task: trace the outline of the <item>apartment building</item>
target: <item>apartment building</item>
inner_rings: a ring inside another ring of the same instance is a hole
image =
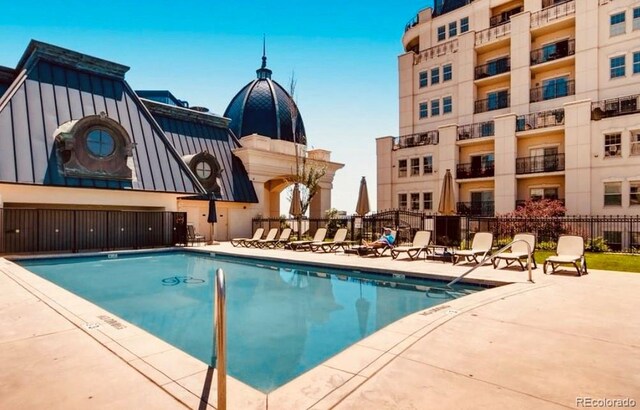
[[[528,199],[551,198],[563,200],[569,214],[636,215],[640,212],[640,3],[636,0],[436,0],[434,7],[422,10],[406,25],[402,41],[405,52],[398,57],[399,77],[399,137],[377,138],[377,209],[398,208],[429,212],[437,210],[442,182],[447,168],[453,173],[458,214],[491,215],[509,212]]]

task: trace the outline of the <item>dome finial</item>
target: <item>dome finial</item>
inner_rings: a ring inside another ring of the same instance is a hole
[[[258,79],[270,79],[271,77],[272,72],[270,69],[266,68],[267,61],[266,52],[266,36],[267,35],[263,34],[263,48],[262,63],[261,68],[256,71]]]

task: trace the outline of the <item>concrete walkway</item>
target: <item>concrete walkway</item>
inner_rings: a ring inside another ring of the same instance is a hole
[[[484,291],[406,317],[367,338],[266,396],[232,379],[229,388],[229,408],[294,409],[308,408],[471,409],[576,408],[580,397],[596,399],[630,398],[640,403],[640,274],[593,271],[580,278],[570,275],[543,276],[540,269],[534,273],[535,284],[527,283],[526,274],[515,270],[495,270],[485,266],[471,275],[472,281],[509,282],[513,284]],[[23,409],[48,408],[74,409],[87,408],[205,408],[200,398],[210,390],[211,403],[215,404],[215,379],[200,362],[109,313],[0,258],[0,373],[0,408]],[[236,249],[225,243],[219,246],[202,248],[208,252],[238,254],[391,272],[424,273],[451,278],[468,269],[438,262],[410,261],[285,251]]]

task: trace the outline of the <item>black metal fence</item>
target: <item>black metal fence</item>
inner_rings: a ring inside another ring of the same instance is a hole
[[[74,252],[94,250],[98,251],[160,247],[186,243],[186,230],[187,218],[185,212],[89,210],[2,208],[0,212],[0,254],[9,254],[51,252]]]
[[[418,229],[432,231],[433,243],[441,245],[468,247],[475,232],[493,232],[495,247],[509,243],[515,234],[523,232],[536,233],[538,249],[547,250],[555,250],[558,237],[565,234],[578,235],[584,237],[587,250],[632,253],[640,253],[640,216],[573,216],[538,218],[521,218],[504,216],[488,217],[468,215],[444,216],[398,209],[387,210],[361,217],[355,215],[329,219],[302,219],[301,234],[305,237],[312,237],[319,227],[328,227],[327,238],[332,238],[338,228],[347,228],[349,232],[348,238],[353,241],[378,239],[384,227],[390,227],[397,231],[398,243],[410,242]],[[253,230],[261,226],[265,229],[291,227],[297,235],[297,220],[285,218],[253,218]]]

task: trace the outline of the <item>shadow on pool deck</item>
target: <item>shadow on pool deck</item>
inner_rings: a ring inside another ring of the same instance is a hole
[[[640,399],[640,321],[636,320],[640,305],[640,274],[593,271],[584,277],[534,274],[535,284],[526,283],[526,274],[515,270],[494,270],[487,266],[473,273],[472,280],[517,282],[448,302],[445,307],[412,314],[374,334],[266,396],[232,379],[229,385],[229,408],[268,408],[329,408],[436,408],[440,409],[487,408],[577,408],[576,397]],[[0,378],[0,408],[44,408],[54,403],[61,408],[203,408],[200,398],[207,389],[211,403],[215,404],[215,377],[204,364],[128,324],[120,331],[99,320],[102,310],[15,265],[0,260],[0,360],[4,366]],[[215,252],[291,260],[415,274],[426,273],[452,278],[469,268],[437,262],[363,258],[352,256],[234,248],[225,243],[200,249]],[[87,329],[86,324],[101,324],[97,329]]]

